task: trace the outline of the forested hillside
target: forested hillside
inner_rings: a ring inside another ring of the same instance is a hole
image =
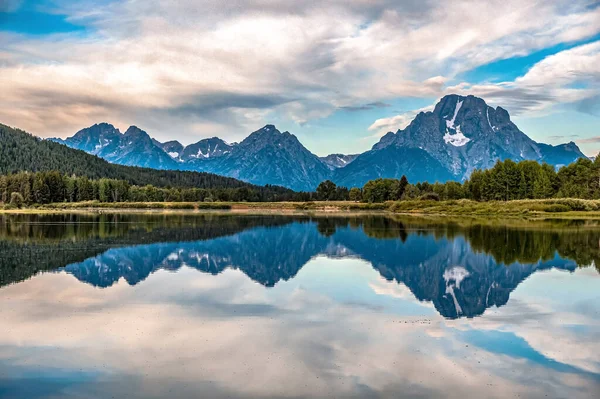
[[[64,175],[84,176],[91,179],[109,178],[126,181],[133,185],[140,186],[151,185],[157,187],[171,187],[217,189],[231,189],[245,187],[260,192],[260,197],[271,200],[284,199],[290,199],[295,194],[292,190],[275,186],[260,187],[232,178],[225,177],[209,173],[162,170],[115,165],[83,151],[72,149],[61,144],[37,138],[23,131],[0,124],[0,175],[12,174],[23,171],[36,172],[57,171]]]

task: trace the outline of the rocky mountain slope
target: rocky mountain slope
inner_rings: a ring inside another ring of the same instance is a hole
[[[178,159],[184,150],[184,146],[176,140],[162,143],[152,138],[153,143],[160,148],[170,156],[174,159]]]
[[[405,129],[388,133],[368,151],[359,155],[332,154],[319,158],[303,146],[293,134],[279,131],[274,125],[268,125],[254,132],[238,144],[230,144],[216,137],[205,139],[185,147],[176,141],[162,143],[150,138],[147,133],[132,125],[123,135],[112,125],[103,123],[84,129],[68,139],[56,141],[101,157],[113,163],[162,169],[173,169],[209,172],[236,178],[259,185],[272,184],[304,191],[313,191],[322,180],[331,179],[337,184],[349,187],[361,187],[369,180],[377,178],[399,178],[405,174],[410,182],[429,181],[465,180],[475,169],[491,167],[498,159],[531,160],[549,163],[558,167],[572,162],[584,156],[574,142],[554,146],[536,142],[520,131],[504,108],[488,106],[483,99],[472,96],[449,95],[442,98],[432,112],[420,112]]]
[[[184,148],[181,154],[178,158],[181,162],[198,162],[210,160],[229,154],[234,146],[216,137],[205,139],[190,145]]]
[[[265,197],[291,194],[290,190],[280,187],[260,187],[231,178],[208,173],[200,173],[191,171],[173,170],[159,170],[151,168],[132,167],[112,163],[84,151],[68,147],[50,140],[42,140],[24,131],[0,124],[0,175],[10,174],[24,171],[33,172],[58,171],[63,174],[70,175],[85,176],[91,179],[97,179],[104,178],[125,180],[132,184],[140,186],[149,185],[160,187],[177,187],[215,189],[245,188],[259,191]],[[95,148],[97,144],[92,140],[87,148]],[[157,146],[151,152],[160,151]],[[164,152],[159,156],[164,157]],[[98,133],[103,129],[97,129]]]
[[[165,149],[156,145],[155,141],[144,131],[135,126],[130,126],[124,134],[112,125],[107,123],[100,123],[81,130],[71,137],[64,140],[56,139],[52,140],[76,149],[82,150],[102,158],[112,163],[129,166],[136,166],[157,169],[178,169],[177,162],[168,155]]]
[[[464,180],[476,169],[485,169],[491,167],[497,160],[511,159],[515,161],[532,160],[549,163],[558,166],[570,163],[584,156],[576,145],[572,143],[555,146],[537,143],[521,131],[510,119],[508,112],[500,107],[494,108],[487,105],[483,99],[472,96],[449,95],[442,98],[431,112],[420,112],[404,130],[386,134],[371,150],[364,153],[346,167],[335,171],[334,179],[336,183],[348,186],[362,186],[367,180],[379,177],[397,177],[399,172],[403,170],[410,181],[446,181],[450,179]]]
[[[346,155],[337,153],[335,154],[330,154],[324,157],[319,157],[320,160],[329,166],[330,169],[333,170],[338,168],[342,168],[346,166],[357,158],[361,154],[354,154]]]
[[[269,184],[282,185],[297,190],[314,190],[318,184],[330,177],[330,170],[319,158],[304,147],[293,134],[286,132],[281,132],[272,125],[267,125],[261,129],[254,132],[236,146],[232,147],[231,152],[211,165],[209,170],[213,173],[229,176],[261,185]]]

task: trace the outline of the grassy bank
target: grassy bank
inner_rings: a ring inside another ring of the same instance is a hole
[[[344,201],[300,202],[134,202],[106,203],[95,201],[64,203],[57,203],[28,207],[24,207],[20,209],[12,208],[0,208],[0,212],[16,213],[21,212],[31,212],[83,210],[189,210],[193,211],[212,210],[269,210],[308,211],[312,210],[325,211],[377,210],[382,211],[388,210],[390,203],[379,203],[373,204]]]
[[[95,201],[89,201],[87,202],[63,203],[57,203],[41,206],[37,209],[63,210],[80,209],[113,209],[117,210],[122,209],[158,209],[187,210],[212,210],[210,209],[222,210],[231,209],[230,203],[212,202],[128,202],[106,203]]]
[[[310,211],[327,212],[372,211],[387,212],[399,214],[448,215],[494,215],[533,216],[537,215],[568,216],[600,216],[600,200],[557,199],[477,202],[465,199],[449,201],[425,201],[421,200],[399,201],[391,201],[383,203],[360,203],[348,201],[283,202],[167,202],[139,202],[103,203],[95,201],[72,203],[58,203],[41,206],[19,209],[0,209],[0,213],[42,213],[47,212],[85,210],[93,211],[108,210],[118,211],[123,210],[181,210],[194,211],[217,210],[246,211]]]
[[[440,201],[401,201],[390,203],[389,210],[396,213],[438,214],[447,215],[535,215],[539,214],[552,215],[595,215],[600,216],[600,200],[567,199],[520,200],[510,201],[496,201],[480,202],[468,200]]]

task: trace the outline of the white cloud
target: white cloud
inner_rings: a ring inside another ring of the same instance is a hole
[[[578,104],[589,100],[596,105],[594,101],[600,94],[600,42],[593,42],[562,51],[547,57],[534,65],[522,76],[511,82],[503,82],[499,84],[471,84],[465,81],[439,90],[446,94],[458,94],[465,95],[472,94],[483,98],[491,105],[495,106],[499,105],[507,108],[512,116],[524,114],[542,114],[550,112],[555,105]],[[376,131],[375,135],[370,137],[380,137],[387,132],[405,128],[420,111],[432,111],[434,103],[431,106],[376,120],[369,128],[369,131]],[[587,106],[586,112],[598,111]]]
[[[597,32],[600,9],[563,0],[535,3],[512,0],[475,2],[461,0],[425,5],[418,1],[289,2],[280,0],[231,2],[150,0],[145,2],[127,1],[100,5],[88,1],[59,3],[69,20],[93,28],[93,33],[44,37],[10,35],[1,54],[0,80],[3,95],[0,101],[0,120],[44,136],[66,135],[98,121],[107,121],[120,125],[137,124],[158,137],[194,140],[199,134],[193,127],[210,126],[212,131],[206,135],[241,136],[274,117],[302,124],[328,116],[341,106],[351,106],[406,96],[436,99],[443,94],[446,82],[458,73],[497,59],[523,54],[561,42],[579,40]],[[496,100],[502,91],[511,102],[518,94],[510,95],[511,87],[463,86],[466,90],[488,94]],[[582,91],[563,88],[561,94],[570,99],[582,97]],[[401,126],[405,121],[398,115],[388,126]],[[528,82],[515,82],[517,87],[534,85],[535,75]]]
[[[421,112],[425,112],[432,111],[435,105],[431,105],[426,107],[411,111],[406,112],[401,114],[386,118],[377,119],[368,129],[370,131],[375,131],[375,133],[372,137],[380,137],[384,135],[388,132],[396,132],[397,130],[406,128],[415,117],[415,116]]]
[[[480,96],[495,104],[504,106],[514,115],[547,111],[551,106],[574,103],[597,96],[600,92],[600,41],[568,49],[547,57],[534,65],[527,73],[511,82],[506,82],[499,84],[471,84],[464,82],[452,87],[447,87],[446,92],[455,92],[461,94],[472,94]]]

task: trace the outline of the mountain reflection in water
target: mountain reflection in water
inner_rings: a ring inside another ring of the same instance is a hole
[[[1,215],[0,225],[0,398],[241,398],[396,398],[401,397],[476,398],[591,398],[600,393],[600,247],[600,227],[596,221],[462,220],[383,216],[236,215],[228,213],[148,214]]]
[[[600,265],[600,229],[591,221],[552,221],[506,225],[473,221],[462,223],[413,218],[393,218],[382,216],[334,217],[230,215],[226,214],[142,216],[141,215],[105,215],[4,216],[1,234],[0,278],[3,285],[27,278],[41,270],[63,270],[85,283],[98,287],[109,287],[123,278],[131,285],[137,284],[159,269],[175,271],[184,266],[215,275],[227,269],[238,269],[254,281],[266,287],[274,287],[279,281],[293,279],[309,260],[320,255],[332,258],[357,258],[367,261],[387,280],[405,285],[419,301],[431,302],[440,315],[450,319],[479,316],[492,306],[500,307],[507,303],[511,292],[534,272],[553,268],[568,271],[583,267]]]

